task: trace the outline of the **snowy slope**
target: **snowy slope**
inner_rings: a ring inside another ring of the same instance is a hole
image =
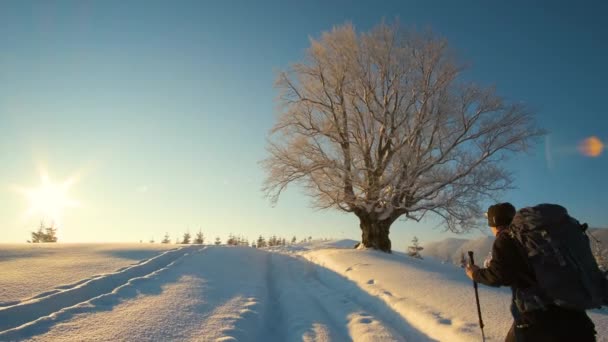
[[[481,339],[472,283],[465,275],[461,268],[434,260],[418,260],[399,253],[388,255],[377,251],[330,248],[320,248],[314,246],[302,247],[293,252],[288,247],[284,252],[298,255],[326,268],[353,282],[360,288],[382,300],[384,304],[404,319],[411,327],[433,339],[444,341],[476,341]],[[511,316],[508,308],[511,294],[507,288],[493,288],[480,286],[480,298],[485,324],[485,333],[488,340],[503,340],[511,324]],[[590,314],[596,325],[600,341],[608,341],[608,315],[604,312],[595,312]],[[489,249],[492,240],[484,238],[464,242],[459,248],[466,250],[478,250],[480,254]],[[339,243],[339,245],[349,245],[349,243]]]
[[[242,247],[212,246],[193,246],[167,251],[115,272],[87,278],[58,292],[48,292],[28,301],[0,309],[0,341],[24,340],[39,341],[278,341],[479,341],[480,337],[472,285],[460,268],[436,261],[413,259],[399,253],[389,255],[375,251],[351,249],[355,241],[344,240],[330,242],[324,241],[265,250]],[[502,341],[511,321],[508,310],[509,294],[507,290],[481,287],[480,294],[488,341]],[[593,312],[592,317],[600,334],[600,341],[608,341],[608,316]]]
[[[176,245],[150,244],[71,244],[58,243],[54,244],[0,244],[0,307],[8,305],[54,288],[81,281],[96,275],[115,271],[120,268],[129,266],[136,263],[140,260],[154,256],[165,250],[176,248]]]
[[[351,341],[429,341],[428,337],[407,325],[398,315],[382,305],[380,300],[359,288],[346,279],[301,258],[242,247],[213,247],[203,248],[192,247],[168,252],[171,257],[155,262],[160,256],[139,265],[154,262],[147,275],[136,274],[133,278],[115,276],[116,288],[110,289],[105,286],[109,281],[102,280],[102,286],[91,286],[89,281],[67,291],[73,293],[53,294],[34,301],[0,309],[0,340],[59,340],[114,341],[118,340],[159,341],[179,340],[206,341]],[[82,302],[74,304],[74,296],[81,298]],[[42,317],[34,318],[35,313],[41,313]]]

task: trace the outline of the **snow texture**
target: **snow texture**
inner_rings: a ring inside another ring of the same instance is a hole
[[[16,304],[20,301],[40,294],[41,292],[56,288],[71,287],[75,283],[84,281],[94,276],[110,272],[133,265],[143,259],[149,258],[163,251],[176,248],[176,245],[150,244],[85,244],[55,243],[53,244],[0,244],[0,307]]]
[[[85,277],[71,286],[49,287],[29,300],[15,300],[16,304],[0,308],[0,341],[24,340],[29,341],[108,341],[127,340],[150,341],[480,341],[474,295],[471,283],[460,268],[432,260],[418,260],[397,252],[391,255],[369,250],[354,250],[355,240],[336,241],[316,241],[269,249],[222,246],[190,246],[158,253],[138,263],[111,273]],[[511,322],[508,306],[510,295],[508,290],[480,286],[480,297],[488,341],[502,341]],[[592,316],[602,342],[608,334],[608,317],[603,312],[593,312]],[[93,259],[101,247],[90,249]],[[29,259],[36,252],[28,251]]]

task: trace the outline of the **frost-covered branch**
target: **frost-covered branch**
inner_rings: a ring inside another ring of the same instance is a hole
[[[304,186],[318,208],[335,208],[362,216],[392,221],[401,216],[418,220],[428,213],[434,213],[445,220],[448,229],[458,232],[470,228],[473,222],[471,218],[481,214],[480,203],[513,186],[512,177],[504,167],[509,154],[526,150],[533,139],[544,133],[534,125],[532,113],[522,104],[509,102],[497,95],[494,89],[460,81],[464,67],[456,61],[446,41],[429,34],[402,30],[398,27],[383,24],[367,33],[357,33],[351,25],[340,26],[311,41],[306,60],[279,74],[276,85],[280,92],[281,114],[269,138],[268,150],[271,155],[261,163],[268,174],[264,187],[265,193],[275,202],[288,184],[298,183]]]

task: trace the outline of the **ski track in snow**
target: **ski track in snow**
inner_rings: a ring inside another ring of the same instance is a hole
[[[408,258],[404,256],[326,247],[308,249],[300,248],[269,250],[221,246],[191,246],[164,253],[113,273],[92,277],[42,293],[12,306],[0,307],[0,341],[264,341],[273,342],[296,341],[477,341],[480,337],[470,283],[459,268]],[[511,321],[507,307],[509,296],[504,290],[482,288],[480,292],[484,313],[491,323],[486,326],[487,341],[502,341]],[[599,341],[604,341],[608,318],[603,311],[590,313],[597,325]]]
[[[0,307],[0,340],[10,339],[21,339],[20,334],[39,329],[53,321],[58,320],[93,304],[102,305],[111,301],[112,297],[126,289],[165,270],[182,257],[188,254],[188,248],[171,250],[141,262],[133,266],[120,269],[117,272],[103,275],[94,276],[88,279],[84,279],[73,284],[61,286],[55,289],[37,295],[11,306]]]
[[[149,341],[348,341],[434,341],[424,334],[414,329],[379,298],[368,293],[340,275],[300,257],[242,247],[189,247],[165,253],[114,273],[80,281],[69,287],[53,290],[16,305],[0,309],[0,341],[24,340],[39,341],[57,340],[68,341],[113,341],[126,340]]]
[[[48,289],[55,289],[55,293],[62,289],[75,286],[78,281],[86,281],[94,277],[114,272],[133,266],[134,263],[141,262],[170,249],[176,249],[175,245],[162,244],[124,243],[102,244],[59,243],[55,244],[0,244],[0,308],[18,304],[36,296],[42,297],[50,294]]]

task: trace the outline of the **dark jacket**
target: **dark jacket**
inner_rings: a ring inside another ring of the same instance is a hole
[[[519,293],[534,286],[536,282],[533,271],[528,263],[522,247],[509,235],[508,231],[503,230],[497,236],[492,249],[492,258],[487,268],[478,270],[473,273],[473,278],[476,282],[490,286],[507,286],[511,287],[513,294],[511,309],[514,319],[514,323],[505,341],[595,341],[595,327],[593,323],[584,311],[577,311],[569,310],[552,305],[548,305],[546,309],[522,313],[515,304],[515,296]]]

